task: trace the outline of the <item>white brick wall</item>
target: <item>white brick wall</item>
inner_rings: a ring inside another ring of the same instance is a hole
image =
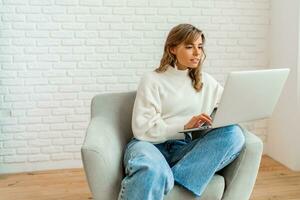
[[[1,0],[0,5],[0,68],[0,122],[1,126],[0,145],[0,173],[58,168],[79,167],[81,163],[79,152],[89,118],[90,101],[93,96],[100,93],[135,90],[142,74],[153,69],[158,65],[162,52],[164,40],[170,28],[179,23],[191,23],[204,30],[207,38],[207,59],[204,68],[223,84],[226,79],[226,74],[233,70],[243,70],[264,68],[268,66],[268,37],[270,0],[205,0],[199,1],[163,0],[145,0],[141,1],[127,0]],[[264,120],[246,124],[250,130],[254,130],[262,139],[266,140],[267,121]]]

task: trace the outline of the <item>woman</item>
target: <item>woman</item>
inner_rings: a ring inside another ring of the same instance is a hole
[[[244,145],[244,137],[241,129],[236,125],[213,129],[204,136],[193,139],[191,134],[178,133],[184,129],[195,128],[201,126],[205,123],[211,124],[211,119],[209,115],[217,105],[223,90],[222,86],[210,75],[202,71],[202,65],[205,58],[204,48],[205,38],[201,30],[189,24],[180,24],[171,30],[166,40],[164,51],[159,68],[143,76],[139,84],[133,110],[132,127],[134,137],[127,145],[124,157],[124,162],[126,177],[123,179],[119,199],[140,200],[162,200],[167,193],[171,190],[175,183],[185,188],[198,197],[202,194],[215,172],[223,168],[236,158]]]

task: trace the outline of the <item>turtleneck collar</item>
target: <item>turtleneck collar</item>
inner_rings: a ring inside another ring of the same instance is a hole
[[[179,70],[177,65],[174,66],[174,67],[170,65],[169,64],[168,70],[169,72],[177,76],[186,77],[188,76],[189,69],[181,70]]]

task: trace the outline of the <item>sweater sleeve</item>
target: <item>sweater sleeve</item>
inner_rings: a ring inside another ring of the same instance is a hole
[[[204,74],[206,86],[208,91],[205,98],[206,100],[205,105],[207,105],[208,113],[211,113],[215,107],[218,107],[221,100],[222,95],[224,90],[222,85],[214,78],[209,74],[207,73],[202,73]]]
[[[179,131],[183,129],[184,123],[177,123],[171,126],[165,123],[161,115],[162,113],[161,101],[158,86],[150,75],[145,75],[141,80],[138,87],[137,92],[136,98],[134,104],[132,118],[132,128],[134,136],[138,139],[156,143],[160,143],[166,141]]]
[[[223,87],[219,82],[217,82],[217,86],[216,90],[217,96],[217,102],[215,106],[216,107],[218,107],[219,103],[220,103],[224,88]]]

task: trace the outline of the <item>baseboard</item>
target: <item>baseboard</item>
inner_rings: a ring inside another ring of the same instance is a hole
[[[81,168],[83,167],[82,162],[81,160],[68,160],[66,161],[58,161],[44,162],[28,163],[24,163],[16,164],[18,163],[8,164],[1,164],[0,170],[0,174],[7,174],[14,173],[29,172],[45,170],[63,169],[70,168]]]

